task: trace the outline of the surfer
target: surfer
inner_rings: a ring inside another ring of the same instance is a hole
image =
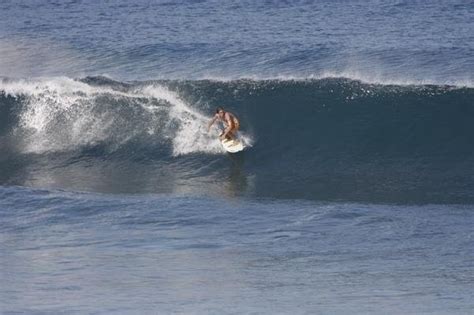
[[[221,107],[217,107],[215,115],[211,121],[208,126],[208,132],[217,119],[222,121],[226,127],[224,131],[220,134],[219,139],[222,140],[226,138],[232,140],[236,139],[236,135],[240,125],[239,121],[235,115],[230,112],[226,111]]]

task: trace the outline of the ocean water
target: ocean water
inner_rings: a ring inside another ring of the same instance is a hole
[[[0,2],[0,280],[0,314],[472,314],[474,307],[474,30],[474,1],[210,1],[2,1]],[[239,116],[246,150],[238,154],[226,154],[217,139],[218,127],[208,132],[206,126],[216,106],[223,106]]]

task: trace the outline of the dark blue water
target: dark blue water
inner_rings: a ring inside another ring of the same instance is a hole
[[[0,6],[0,288],[0,314],[80,314],[99,313],[142,314],[313,313],[468,314],[473,310],[474,154],[474,48],[474,1],[222,1],[143,1],[123,1],[1,1]],[[217,140],[217,128],[207,133],[206,126],[216,106],[223,106],[240,117],[246,150],[233,156],[225,153]]]

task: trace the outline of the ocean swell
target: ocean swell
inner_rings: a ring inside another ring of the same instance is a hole
[[[0,179],[3,183],[100,191],[149,192],[176,191],[198,193],[221,192],[230,189],[232,195],[255,195],[265,197],[398,201],[473,202],[474,174],[474,118],[473,89],[465,87],[426,85],[410,86],[370,84],[343,78],[303,80],[173,80],[121,82],[102,77],[88,77],[83,79],[56,78],[29,80],[3,79],[1,83],[0,107],[2,114],[0,133],[4,154],[3,170],[9,169]],[[225,154],[216,137],[217,131],[208,132],[206,127],[214,108],[220,104],[238,115],[242,122],[242,137],[249,147],[242,155],[230,156]],[[116,175],[123,179],[125,173],[131,184],[122,184],[119,189],[108,181]],[[105,173],[110,179],[87,177],[89,173]],[[70,183],[79,173],[82,179],[79,183]],[[21,167],[11,161],[21,161]]]

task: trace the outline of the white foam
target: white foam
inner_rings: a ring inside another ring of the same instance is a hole
[[[172,144],[172,154],[176,156],[198,152],[203,152],[216,154],[225,153],[214,132],[207,132],[207,125],[210,117],[201,113],[181,99],[179,95],[163,86],[156,84],[136,88],[128,92],[121,92],[108,87],[96,87],[68,78],[45,78],[32,80],[6,80],[0,81],[0,88],[5,94],[15,97],[25,97],[24,107],[21,112],[17,132],[21,132],[24,136],[23,151],[27,153],[38,153],[74,150],[82,146],[93,145],[103,142],[107,143],[109,147],[117,148],[131,139],[136,135],[143,133],[170,140]],[[148,112],[150,119],[141,122],[130,127],[125,117],[120,117],[120,112],[109,110],[101,110],[101,104],[97,104],[97,99],[104,96],[120,99],[127,98],[134,100],[129,106],[139,106],[140,110]],[[243,135],[243,140],[251,146],[251,137]],[[165,101],[169,106],[157,106],[155,101]],[[126,126],[125,130],[119,126]]]
[[[26,102],[20,115],[18,132],[24,132],[26,136],[24,147],[24,152],[31,153],[42,153],[48,151],[63,151],[73,149],[79,146],[93,144],[108,139],[107,131],[112,123],[110,117],[94,114],[94,97],[105,92],[103,88],[95,88],[83,83],[67,78],[57,78],[53,79],[33,80],[18,80],[7,82],[2,82],[1,89],[7,94],[15,97],[26,96]],[[116,93],[110,90],[106,92]]]
[[[197,152],[218,153],[222,153],[223,150],[216,136],[207,131],[207,125],[210,119],[208,116],[204,115],[193,109],[180,98],[177,94],[162,86],[154,84],[139,89],[140,93],[159,99],[163,99],[170,103],[171,107],[169,113],[170,116],[169,123],[178,122],[178,129],[173,139],[173,155],[176,156]]]

